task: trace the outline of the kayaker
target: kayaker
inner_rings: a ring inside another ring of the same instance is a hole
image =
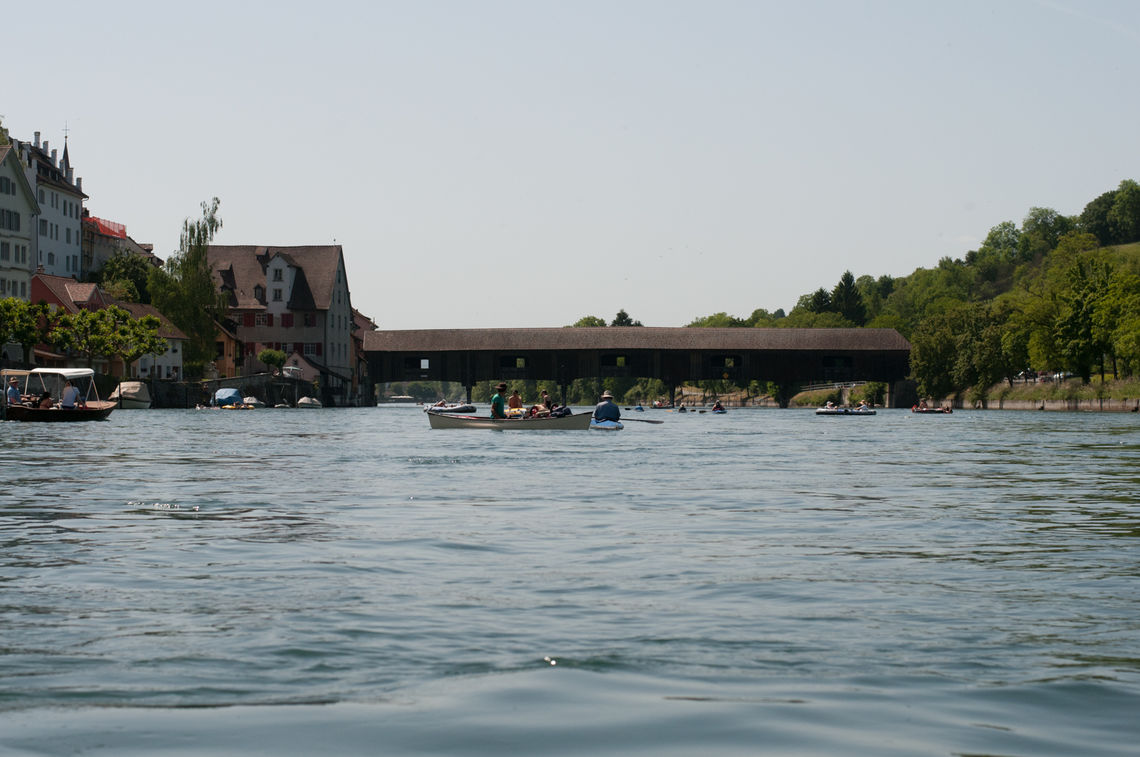
[[[596,421],[620,421],[620,408],[613,401],[613,396],[609,390],[605,390],[601,396],[601,401],[596,405],[593,416]]]
[[[506,419],[505,408],[505,401],[502,395],[507,390],[507,383],[501,382],[495,386],[496,393],[491,398],[491,418]]]

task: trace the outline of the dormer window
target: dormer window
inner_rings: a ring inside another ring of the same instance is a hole
[[[254,288],[254,295],[256,300],[263,302],[265,301],[265,288],[260,285],[256,285]]]
[[[273,281],[278,282],[283,281],[283,271],[280,267],[273,270]]]

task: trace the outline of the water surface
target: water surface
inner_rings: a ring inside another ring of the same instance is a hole
[[[98,424],[0,424],[0,745],[0,754],[604,754],[1130,755],[1140,734],[1140,471],[1140,422],[1135,415],[971,412],[931,417],[890,410],[869,418],[820,418],[805,410],[732,410],[726,415],[645,411],[621,433],[431,431],[418,407],[312,411],[120,411]]]

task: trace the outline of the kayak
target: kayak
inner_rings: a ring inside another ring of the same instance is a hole
[[[624,425],[620,421],[606,420],[600,420],[592,419],[590,425],[590,430],[609,431],[615,431],[623,429]]]

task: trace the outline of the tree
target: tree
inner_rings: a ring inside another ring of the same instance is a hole
[[[127,310],[113,306],[97,312],[108,320],[109,332],[107,342],[107,355],[120,358],[122,365],[122,376],[127,377],[129,365],[146,355],[161,355],[167,350],[167,340],[158,333],[162,322],[153,315],[145,315],[137,320]]]
[[[614,319],[610,324],[611,327],[616,327],[620,326],[625,327],[641,327],[643,324],[639,321],[633,320],[623,308],[616,315]]]
[[[689,327],[742,327],[748,325],[743,321],[722,311],[705,317],[694,320],[686,325]]]
[[[1120,185],[1115,195],[1112,207],[1107,214],[1107,221],[1116,242],[1120,244],[1129,243],[1140,240],[1140,186],[1134,180],[1123,180]]]
[[[581,327],[605,327],[606,323],[604,319],[594,316],[584,316],[571,326],[576,328]]]
[[[216,290],[207,256],[207,249],[215,234],[223,224],[217,215],[219,200],[215,197],[210,203],[202,202],[203,218],[193,221],[186,219],[183,225],[179,251],[167,260],[165,267],[152,269],[149,275],[148,286],[153,304],[187,335],[188,339],[184,353],[184,364],[188,374],[199,374],[206,363],[213,359],[216,352],[215,343],[218,323],[227,311],[227,304],[224,296]]]
[[[106,261],[102,269],[93,276],[92,280],[118,299],[149,304],[150,300],[148,281],[150,272],[154,267],[141,256],[120,251]],[[113,293],[117,291],[134,292],[134,298],[123,297]]]
[[[854,277],[850,270],[846,270],[830,294],[831,310],[839,314],[845,319],[857,326],[862,326],[866,319],[866,311],[861,294],[856,286]]]
[[[50,319],[51,312],[45,303],[29,303],[13,297],[0,299],[0,346],[10,341],[20,344],[23,352],[25,365],[34,365],[34,345],[44,341],[47,330],[46,325]]]
[[[280,372],[288,356],[283,351],[274,349],[264,349],[257,354],[257,359],[264,364],[272,368],[276,369],[276,372]]]
[[[1021,238],[1019,245],[1020,259],[1024,261],[1032,260],[1035,256],[1047,254],[1056,247],[1061,237],[1073,230],[1076,225],[1074,219],[1064,216],[1050,208],[1032,207],[1023,222]]]
[[[1116,243],[1108,216],[1113,207],[1116,196],[1116,190],[1111,190],[1097,197],[1086,205],[1078,220],[1078,227],[1080,231],[1094,235],[1102,247]]]

